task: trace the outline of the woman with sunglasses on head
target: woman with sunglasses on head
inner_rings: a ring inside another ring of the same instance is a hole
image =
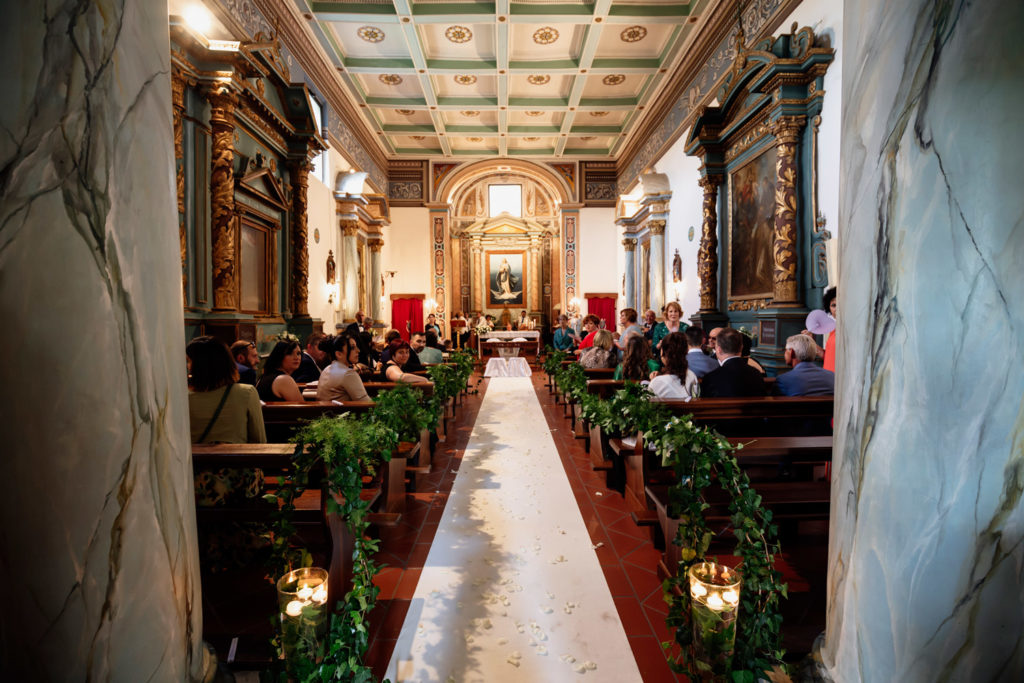
[[[317,386],[317,401],[367,401],[371,400],[359,375],[354,366],[358,363],[360,350],[354,338],[349,335],[341,335],[321,340],[319,347],[332,362],[322,371]]]

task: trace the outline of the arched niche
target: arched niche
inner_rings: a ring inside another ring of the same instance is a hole
[[[516,160],[492,160],[468,164],[452,173],[439,187],[436,195],[448,209],[453,270],[453,305],[457,310],[490,312],[500,319],[507,309],[526,310],[542,324],[547,324],[562,295],[561,284],[563,278],[562,235],[562,206],[571,201],[570,190],[556,174],[537,164]],[[499,255],[521,262],[524,287],[523,301],[510,304],[496,302],[488,298],[491,263]],[[501,214],[490,216],[489,189],[491,185],[521,185],[522,215]]]

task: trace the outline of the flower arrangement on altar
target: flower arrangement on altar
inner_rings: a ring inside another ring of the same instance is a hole
[[[493,331],[493,327],[489,324],[485,323],[478,326],[474,329],[479,337],[490,332]]]

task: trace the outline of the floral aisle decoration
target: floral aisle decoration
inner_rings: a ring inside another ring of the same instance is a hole
[[[761,499],[739,466],[729,442],[712,430],[695,426],[689,418],[676,416],[646,434],[647,443],[655,448],[665,464],[673,468],[676,484],[669,489],[669,514],[681,521],[674,543],[681,547],[681,560],[675,576],[665,581],[665,596],[669,606],[668,627],[676,629],[674,641],[662,643],[673,669],[701,680],[729,680],[735,683],[752,683],[774,667],[782,666],[780,598],[787,598],[787,587],[774,567],[774,556],[780,552],[777,526],[772,523],[772,513],[761,505]],[[742,580],[742,590],[735,622],[735,643],[730,662],[718,657],[723,651],[715,651],[712,658],[698,657],[694,647],[695,637],[705,643],[707,633],[694,633],[701,625],[693,619],[693,598],[688,576],[691,568],[707,562],[706,554],[713,536],[704,519],[704,512],[708,505],[701,494],[714,481],[729,494],[730,527],[736,540],[735,554],[742,560],[737,570]]]

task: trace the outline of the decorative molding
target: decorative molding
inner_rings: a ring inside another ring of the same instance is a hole
[[[293,317],[308,317],[308,277],[309,271],[308,258],[308,174],[312,166],[304,159],[290,165],[289,171],[292,183],[291,244],[292,263],[291,268],[291,306]]]
[[[210,179],[213,247],[212,251],[213,261],[214,311],[235,311],[238,307],[238,297],[236,263],[236,250],[238,226],[235,213],[233,164],[234,160],[233,148],[235,127],[234,112],[238,97],[227,88],[222,86],[210,89],[207,93],[210,109],[210,120],[212,145]]]

